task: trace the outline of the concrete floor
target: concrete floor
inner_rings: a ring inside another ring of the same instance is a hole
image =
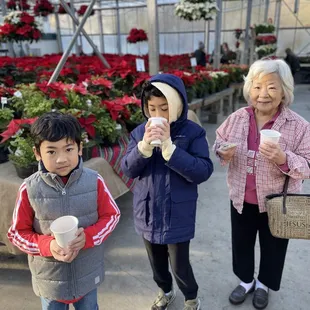
[[[215,171],[210,180],[200,186],[197,219],[196,236],[191,245],[191,260],[196,277],[200,287],[199,295],[202,300],[202,309],[207,310],[254,309],[250,297],[240,306],[231,306],[228,300],[228,296],[233,288],[238,284],[238,280],[232,272],[230,234],[229,201],[226,184],[226,169],[221,167],[212,154],[215,165]],[[148,310],[157,292],[157,288],[153,281],[150,268],[141,238],[134,232],[131,204],[133,196],[129,193],[116,200],[122,212],[122,216],[119,225],[106,243],[106,278],[104,283],[99,289],[99,304],[101,310]],[[271,291],[268,309],[279,310],[305,310],[310,309],[310,241],[298,240],[292,240],[289,245],[281,290],[276,293]],[[12,257],[5,255],[0,255],[0,293],[1,299],[0,310],[40,310],[40,301],[32,291],[29,271],[24,257]],[[310,121],[310,113],[309,86],[296,86],[296,98],[292,109]],[[181,310],[183,305],[183,296],[178,290],[176,301],[168,310]],[[207,131],[210,144],[214,142],[216,125],[205,124],[204,125]],[[310,182],[305,182],[305,191],[310,193]],[[256,255],[259,259],[259,251]]]

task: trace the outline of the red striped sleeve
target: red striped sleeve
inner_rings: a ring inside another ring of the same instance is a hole
[[[97,197],[98,204],[98,221],[94,224],[88,227],[84,230],[86,237],[86,243],[84,248],[89,248],[94,246],[99,245],[107,239],[107,238],[115,228],[119,221],[120,215],[120,211],[116,204],[103,179],[99,174],[98,177],[98,199]]]
[[[17,197],[15,208],[14,210],[12,224],[9,230],[7,235],[9,240],[17,247],[22,251],[28,254],[35,255],[47,256],[51,256],[50,247],[50,243],[53,237],[45,235],[41,235],[37,233],[33,230],[33,225],[34,211],[31,207],[28,197],[25,181],[20,187]]]

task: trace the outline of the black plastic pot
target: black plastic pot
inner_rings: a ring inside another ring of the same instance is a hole
[[[28,177],[34,173],[38,171],[38,165],[37,163],[33,163],[27,167],[20,167],[14,164],[18,177],[24,179]]]

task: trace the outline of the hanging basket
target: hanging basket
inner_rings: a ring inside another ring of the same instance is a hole
[[[175,12],[176,16],[189,21],[210,20],[211,20],[215,19],[218,9],[217,5],[215,0],[181,0],[180,3],[176,4],[175,7]]]

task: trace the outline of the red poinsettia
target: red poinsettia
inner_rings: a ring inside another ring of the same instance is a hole
[[[41,38],[42,34],[38,27],[37,23],[35,21],[34,17],[25,12],[15,12],[5,17],[5,23],[0,26],[0,41],[13,41],[17,42],[22,41],[33,41],[33,40],[37,41]]]
[[[79,16],[83,16],[85,13],[88,7],[87,5],[82,5],[78,11],[77,12]],[[92,10],[90,14],[90,16],[95,14],[94,10]]]
[[[34,12],[35,16],[47,16],[52,13],[54,12],[54,8],[52,4],[47,0],[37,0],[35,5],[34,8]]]
[[[128,37],[127,38],[127,42],[130,43],[135,43],[143,41],[147,41],[148,40],[147,35],[143,29],[132,28],[130,32]]]
[[[269,44],[273,44],[277,42],[277,39],[275,35],[269,35],[265,36],[261,35],[256,37],[256,42],[255,42],[257,46]]]
[[[33,118],[29,119],[15,119],[11,120],[11,121],[7,127],[7,130],[1,133],[0,136],[2,136],[3,140],[2,138],[1,143],[5,142],[17,133],[20,128],[21,130],[21,126],[25,124],[29,124],[30,125],[34,123],[37,118]]]
[[[84,128],[89,135],[90,137],[94,138],[95,136],[95,126],[94,128],[93,123],[97,121],[95,115],[91,114],[87,117],[78,117],[78,120],[82,128]]]
[[[66,96],[66,92],[64,84],[61,82],[56,82],[48,84],[48,82],[46,81],[41,82],[43,83],[37,83],[36,86],[45,94],[50,98],[57,99],[61,99],[66,105],[68,102],[68,100]]]

